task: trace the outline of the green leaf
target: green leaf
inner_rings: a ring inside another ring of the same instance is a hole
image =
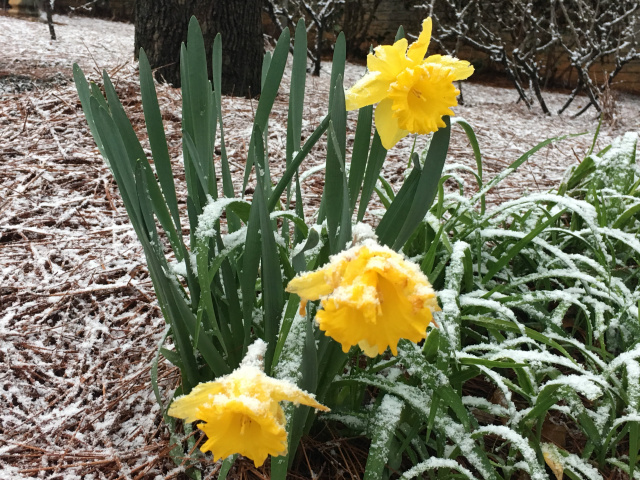
[[[378,178],[388,151],[382,146],[380,138],[376,130],[367,162],[361,195],[357,218],[358,223],[362,221],[366,212]]]
[[[392,442],[394,438],[395,431],[401,419],[402,409],[404,405],[402,401],[391,395],[384,395],[375,413],[371,415],[372,424],[369,430],[369,434],[371,442],[364,474],[364,480],[374,480],[382,478],[384,469],[389,459],[391,452]]]
[[[482,190],[483,186],[483,167],[482,156],[477,138],[470,124],[465,120],[459,117],[454,117],[450,119],[452,124],[460,125],[463,129],[472,147],[474,153],[474,157],[476,161],[477,174],[476,177],[478,180],[478,190]],[[481,204],[481,208],[480,212],[483,216],[485,212],[486,206],[485,196],[484,195],[480,198]]]
[[[405,220],[403,213],[409,210],[414,198],[415,198],[421,175],[421,171],[415,167],[406,179],[375,230],[380,244],[389,246],[393,244],[395,238]]]
[[[333,56],[330,80],[331,89],[329,95],[329,102],[328,104],[332,109],[334,105],[334,101],[337,90],[332,87],[337,86],[338,78],[344,78],[344,74],[346,61],[346,42],[344,32],[340,32],[336,40],[333,51]],[[345,92],[341,90],[343,97]],[[342,85],[342,79],[339,84]],[[346,110],[345,112],[344,111],[346,117]]]
[[[307,58],[307,35],[303,17],[301,18],[296,26],[292,69],[291,74],[291,85],[289,95],[289,99],[287,125],[286,158],[287,166],[292,162],[294,152],[299,150],[302,136],[302,124],[305,93]]]
[[[638,459],[640,452],[640,421],[629,421],[629,474],[630,478],[634,478],[634,472],[636,471],[638,464]]]
[[[212,50],[212,76],[214,88],[213,96],[216,109],[220,135],[220,149],[221,171],[224,196],[231,198],[235,197],[235,194],[231,172],[229,166],[222,115],[221,77],[222,69],[222,42],[220,33],[218,33],[215,38]],[[230,232],[235,232],[240,228],[240,224],[233,214],[227,211],[227,221]]]
[[[84,74],[78,65],[74,62],[73,67],[73,76],[77,91],[81,102],[82,108],[90,130],[98,149],[108,166],[110,167],[110,163],[105,153],[99,130],[96,127],[90,102],[92,95],[89,85]],[[99,97],[103,97],[101,93]]]
[[[189,23],[187,38],[187,54],[186,59],[188,80],[185,84],[182,78],[183,116],[183,130],[190,135],[199,155],[191,160],[199,163],[199,170],[206,173],[208,183],[207,188],[203,189],[206,194],[211,195],[214,199],[218,196],[217,192],[216,177],[213,161],[214,141],[215,141],[216,113],[212,101],[212,88],[208,79],[206,55],[202,32],[196,17],[192,16]],[[204,201],[199,202],[203,205]]]
[[[342,77],[338,76],[334,89],[334,102],[331,108],[331,115],[332,119],[328,129],[327,152],[325,175],[324,200],[327,206],[327,225],[331,252],[335,254],[344,248],[351,235],[351,222],[349,206],[349,197],[344,160],[346,145],[346,113],[344,99],[344,91],[342,85]]]
[[[418,225],[422,222],[432,203],[437,193],[438,185],[442,172],[446,158],[450,139],[450,123],[448,115],[443,117],[446,126],[434,133],[421,174],[417,189],[410,208],[405,217],[403,225],[393,242],[392,248],[397,251],[404,245]]]
[[[583,135],[583,133],[578,134],[573,134],[554,137],[548,139],[541,142],[520,157],[501,173],[493,178],[485,184],[483,188],[472,197],[470,201],[473,204],[483,197],[489,191],[512,173],[535,153],[544,147],[554,142]]]
[[[372,121],[373,105],[363,107],[359,111],[353,149],[349,172],[349,179],[348,186],[350,198],[350,212],[354,211],[358,198],[364,177],[371,140]]]
[[[265,368],[270,369],[277,341],[280,319],[284,302],[284,290],[277,246],[264,194],[263,180],[259,170],[265,160],[262,156],[263,149],[262,136],[259,131],[259,127],[255,126],[253,137],[255,142],[254,151],[256,153],[257,183],[252,205],[252,209],[257,208],[259,217],[261,245],[262,283],[262,296],[264,312],[264,339],[268,346],[265,358]]]
[[[482,283],[485,284],[494,277],[497,272],[499,271],[525,247],[531,243],[531,241],[550,225],[554,223],[565,213],[565,208],[553,215],[544,222],[540,224],[530,232],[522,238],[505,253],[500,256],[500,259],[491,265],[488,271],[482,279]]]
[[[168,149],[167,142],[150,65],[144,50],[140,48],[139,59],[139,71],[142,102],[149,141],[159,181],[162,188],[163,195],[173,218],[177,232],[182,231],[173,175]],[[177,252],[180,256],[182,252]]]
[[[252,136],[258,131],[262,135],[266,128],[268,121],[282,78],[286,64],[289,50],[290,38],[289,28],[286,28],[281,35],[273,52],[256,111]],[[249,150],[244,174],[243,187],[244,192],[246,189],[256,153],[251,149],[255,148],[256,142],[252,137],[249,144]]]
[[[273,189],[268,204],[268,209],[270,212],[274,210],[280,199],[280,195],[282,194],[293,177],[296,173],[298,168],[314,146],[328,128],[331,118],[328,114],[307,140],[300,151],[296,155],[286,169],[281,179]]]

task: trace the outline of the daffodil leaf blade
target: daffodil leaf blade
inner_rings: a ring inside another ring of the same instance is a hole
[[[184,63],[186,76],[181,76],[183,105],[183,131],[190,135],[198,155],[189,152],[189,157],[195,167],[206,175],[207,186],[198,192],[210,195],[217,199],[216,177],[213,158],[216,122],[216,114],[213,102],[212,88],[208,78],[206,54],[202,31],[196,17],[192,16],[189,22],[187,34],[187,42],[181,62]],[[196,206],[203,206],[207,198],[198,198],[195,202]],[[200,177],[200,173],[196,173],[196,177]]]
[[[99,130],[96,126],[92,108],[91,107],[91,99],[93,96],[92,91],[81,68],[75,63],[73,64],[73,77],[77,92],[80,99],[83,111],[91,133],[98,149],[108,166],[110,167],[110,163],[105,153]],[[104,100],[101,93],[98,95]],[[97,97],[95,101],[100,101]]]
[[[301,18],[296,26],[292,68],[291,73],[291,84],[289,96],[287,127],[286,160],[289,166],[293,157],[293,152],[299,151],[302,133],[302,124],[306,79],[307,55],[307,35],[304,20]]]
[[[285,69],[289,52],[290,40],[290,33],[288,28],[285,28],[279,38],[268,63],[258,106],[256,110],[254,122],[254,128],[252,132],[252,138],[258,130],[262,136],[265,131],[268,123],[269,113],[271,113]],[[255,155],[252,151],[255,145],[255,139],[251,138],[249,145],[249,151],[245,168],[242,191],[246,190],[252,168]]]
[[[265,165],[263,136],[256,124],[253,137],[255,143],[254,150],[256,157],[256,187],[252,204],[252,210],[257,208],[260,233],[260,254],[262,289],[264,339],[268,346],[265,361],[266,368],[270,368],[275,350],[281,314],[284,303],[284,292],[282,275],[277,245],[275,239],[275,233],[268,210],[264,185],[265,180],[261,172]]]
[[[400,422],[404,406],[404,402],[393,395],[386,394],[383,397],[375,413],[370,416],[369,435],[371,439],[371,447],[370,447],[364,474],[364,480],[373,480],[383,478],[383,474],[392,452],[392,444],[394,440],[396,430]]]
[[[431,141],[421,173],[419,182],[409,210],[405,217],[402,227],[393,241],[392,248],[397,251],[403,246],[410,237],[413,232],[424,219],[432,204],[438,190],[438,186],[442,173],[448,150],[451,130],[449,117],[444,115],[443,119],[446,126],[435,132]]]
[[[142,103],[146,126],[151,150],[163,195],[173,218],[177,231],[181,231],[181,225],[174,180],[170,159],[167,142],[150,65],[144,49],[140,49],[139,60],[139,72]],[[181,257],[181,252],[175,252]]]
[[[382,145],[379,134],[375,131],[374,136],[367,160],[357,217],[358,222],[362,221],[367,210],[368,205],[375,188],[376,183],[386,157],[387,151]]]
[[[346,63],[346,41],[344,32],[340,32],[336,40],[334,47],[331,73],[330,80],[330,86],[329,101],[328,105],[332,108],[334,104],[334,100],[336,91],[333,87],[335,86],[339,78],[344,78],[345,67]],[[342,95],[344,96],[344,91],[342,91]],[[342,85],[342,80],[340,82]]]
[[[331,121],[328,129],[327,152],[325,175],[325,186],[323,194],[323,201],[326,205],[327,225],[332,253],[336,253],[344,248],[351,235],[351,221],[348,185],[345,163],[346,139],[346,115],[344,91],[342,84],[342,78],[339,74],[333,89],[334,99],[331,109]]]
[[[294,157],[291,162],[287,167],[281,178],[273,189],[269,199],[268,210],[273,211],[278,204],[280,199],[280,195],[284,192],[287,186],[296,173],[298,168],[327,129],[331,119],[330,115],[326,115],[318,126],[305,142],[300,151]]]
[[[420,178],[420,171],[413,169],[405,181],[388,208],[376,229],[376,233],[381,244],[389,246],[393,245],[397,234],[400,230],[405,220],[403,213],[408,211],[416,194]]]
[[[368,105],[359,110],[356,130],[352,155],[350,164],[348,185],[350,200],[350,211],[354,211],[358,198],[364,177],[371,140],[373,105]]]

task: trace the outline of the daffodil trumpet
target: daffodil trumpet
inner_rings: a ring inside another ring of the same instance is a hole
[[[431,17],[423,21],[422,31],[417,40],[409,46],[406,39],[400,39],[392,45],[382,45],[375,48],[373,54],[369,54],[367,58],[368,72],[345,93],[346,110],[358,109],[368,105],[378,104],[375,111],[375,124],[383,146],[388,150],[409,133],[426,134],[431,133],[445,126],[442,116],[454,114],[450,107],[456,107],[459,91],[452,82],[466,79],[475,71],[469,62],[445,55],[433,55],[425,57],[431,38],[432,26]]]

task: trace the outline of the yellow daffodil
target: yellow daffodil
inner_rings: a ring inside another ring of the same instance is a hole
[[[469,63],[450,56],[434,55],[424,58],[430,42],[432,26],[431,17],[423,21],[422,31],[418,39],[409,46],[407,39],[400,39],[392,45],[384,45],[376,47],[373,54],[369,54],[367,58],[368,73],[348,90],[345,96],[347,111],[378,103],[375,113],[376,128],[384,148],[389,149],[409,133],[429,134],[446,125],[442,119],[443,115],[453,115],[451,108],[457,105],[458,90],[453,85],[454,81],[466,79],[473,73],[474,69]]]
[[[168,412],[171,416],[184,419],[187,423],[198,420],[205,421],[197,426],[209,437],[200,449],[204,452],[210,450],[216,460],[238,453],[253,460],[256,467],[263,464],[268,455],[279,456],[287,453],[287,434],[285,428],[285,416],[279,402],[285,400],[299,404],[304,404],[320,410],[329,410],[310,395],[291,383],[269,377],[263,372],[257,357],[263,357],[266,346],[261,340],[254,344],[240,367],[231,374],[221,377],[215,381],[199,384],[187,395],[178,398],[171,405]]]
[[[296,277],[289,284],[286,290],[300,296],[303,308],[307,301],[321,299],[322,309],[317,312],[316,318],[320,329],[340,343],[345,353],[356,344],[370,357],[382,354],[389,346],[393,354],[397,356],[397,342],[402,338],[417,342],[425,337],[428,324],[433,321],[432,312],[439,310],[435,294],[429,282],[417,265],[404,259],[401,255],[368,239],[361,245],[353,247],[333,257],[330,262],[321,269]]]

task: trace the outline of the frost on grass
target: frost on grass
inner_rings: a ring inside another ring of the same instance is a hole
[[[404,405],[403,401],[392,395],[385,395],[369,425],[368,430],[372,438],[372,442],[369,455],[373,457],[370,461],[386,463],[390,453],[390,442],[394,435],[396,427],[400,420]]]
[[[429,470],[435,470],[441,468],[445,468],[452,469],[464,475],[468,480],[476,480],[476,478],[471,471],[461,465],[456,461],[451,459],[432,457],[425,461],[420,463],[403,473],[401,479],[409,479],[417,477],[425,472]]]
[[[285,380],[295,384],[298,384],[302,377],[301,367],[307,330],[306,322],[308,321],[305,317],[296,312],[286,339],[281,355],[277,364],[274,369],[276,378]],[[282,328],[279,328],[280,335],[282,335]]]
[[[545,471],[539,463],[537,459],[535,451],[531,446],[527,440],[515,431],[505,426],[500,426],[493,425],[480,427],[474,434],[492,434],[503,438],[510,443],[512,447],[516,448],[522,455],[525,463],[526,471],[530,476],[532,480],[549,480]]]

